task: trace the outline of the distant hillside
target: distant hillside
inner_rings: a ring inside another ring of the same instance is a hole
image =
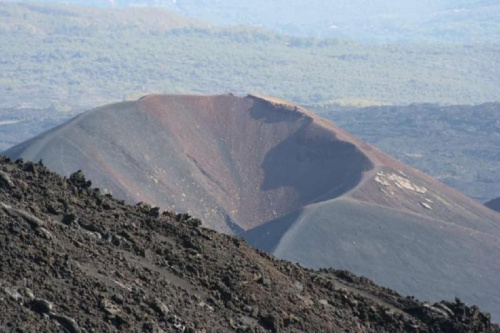
[[[90,6],[107,7],[150,6],[161,6],[175,10],[185,15],[202,19],[217,24],[247,24],[269,28],[282,33],[318,37],[341,37],[372,42],[420,42],[424,41],[469,43],[484,42],[500,43],[500,20],[500,5],[498,1],[486,0],[475,1],[465,0],[411,0],[401,1],[379,0],[370,1],[362,0],[340,0],[336,1],[320,0],[305,1],[299,0],[276,0],[272,1],[258,0],[251,1],[245,0],[95,0],[46,0],[43,2],[60,2]]]
[[[74,111],[61,111],[52,107],[44,109],[12,108],[0,109],[0,152],[4,151],[12,146],[17,144],[41,133],[47,130],[57,126],[78,114]]]
[[[113,10],[41,5],[13,5],[3,4],[0,11],[0,68],[0,107],[24,106],[29,107],[47,107],[56,102],[79,108],[87,108],[152,92],[185,93],[216,93],[232,91],[236,93],[259,92],[270,94],[301,103],[320,103],[342,99],[369,100],[392,104],[407,104],[413,102],[428,102],[460,104],[488,102],[500,99],[500,46],[475,45],[461,46],[438,45],[376,46],[331,39],[326,40],[304,39],[280,35],[259,29],[243,27],[225,28],[214,28],[202,23],[184,19],[166,10],[142,8]]]
[[[198,27],[208,27],[208,25],[197,20],[188,18],[167,10],[159,10],[155,8],[142,8],[138,10],[131,8],[125,8],[110,10],[101,9],[83,6],[50,5],[35,3],[31,4],[4,4],[0,14],[2,18],[0,25],[2,33],[12,32],[29,32],[34,35],[47,34],[78,34],[82,35],[86,32],[91,33],[98,31],[104,32],[113,30],[117,33],[165,31],[175,28],[184,28],[196,25]],[[59,22],[54,22],[55,18]]]
[[[359,0],[342,0],[338,1],[314,0],[305,2],[300,0],[255,1],[239,0],[181,0],[177,1],[164,1],[165,5],[187,15],[217,23],[234,24],[245,22],[274,29],[280,32],[311,36],[345,37],[370,42],[420,42],[424,41],[472,43],[481,42],[500,42],[500,21],[500,4],[496,1],[410,0],[402,1],[378,0],[373,1]]]
[[[330,119],[345,129],[387,153],[481,202],[486,202],[500,194],[500,103],[487,103],[475,106],[443,106],[428,104],[413,104],[409,106],[385,106],[356,109],[350,107],[332,106],[317,106],[312,108],[321,115]]]

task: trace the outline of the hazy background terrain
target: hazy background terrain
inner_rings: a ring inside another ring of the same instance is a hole
[[[0,129],[0,150],[6,149],[93,107],[155,92],[201,94],[232,92],[239,94],[254,92],[277,96],[312,108],[363,139],[403,161],[420,169],[480,201],[491,199],[500,195],[499,165],[500,111],[498,103],[482,104],[500,101],[500,4],[495,1],[407,1],[400,3],[385,1],[262,1],[221,0],[133,1],[24,1],[24,5],[11,1],[0,2]]]
[[[256,92],[277,96],[300,103],[330,103],[335,101],[370,104],[406,104],[417,102],[456,104],[482,103],[497,100],[500,89],[500,46],[496,44],[465,45],[457,44],[398,44],[376,45],[347,40],[300,38],[248,27],[214,27],[178,16],[169,11],[149,8],[109,9],[96,9],[62,6],[4,5],[0,13],[0,41],[4,46],[0,51],[0,92],[4,97],[0,103],[1,108],[21,105],[46,107],[58,103],[75,108],[87,108],[108,102],[137,97],[149,92],[185,93]]]
[[[216,24],[247,25],[260,26],[287,34],[317,37],[341,37],[371,42],[460,42],[465,43],[488,42],[498,42],[500,38],[498,31],[499,27],[500,5],[496,0],[410,0],[402,1],[376,0],[372,1],[362,0],[341,0],[337,1],[317,0],[308,1],[296,0],[276,0],[272,1],[258,0],[134,0],[75,0],[57,1],[51,0],[42,2],[54,2],[105,7],[160,6],[174,10],[186,16],[195,17]]]

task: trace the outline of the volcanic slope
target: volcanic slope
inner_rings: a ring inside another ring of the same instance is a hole
[[[433,304],[421,303],[410,297],[403,297],[388,289],[379,287],[365,278],[359,278],[348,272],[331,270],[313,271],[285,261],[279,261],[260,251],[253,250],[242,240],[200,227],[200,220],[169,212],[160,213],[159,209],[143,204],[132,207],[94,189],[81,173],[72,174],[69,179],[64,179],[39,164],[12,162],[0,157],[0,332],[63,332],[279,332],[467,332],[500,333],[500,328],[476,307],[469,307],[458,300]]]
[[[254,246],[287,260],[298,262],[309,267],[332,267],[350,270],[402,292],[433,301],[457,296],[492,312],[495,319],[500,319],[500,291],[498,287],[500,248],[500,227],[497,213],[371,147],[307,110],[275,99],[252,95],[243,98],[231,95],[207,96],[174,96],[150,95],[137,101],[110,105],[87,112],[59,127],[6,151],[7,156],[37,161],[42,159],[50,168],[65,176],[81,168],[98,187],[130,202],[144,201],[166,208],[189,213],[202,219],[207,227],[224,232],[242,235]]]

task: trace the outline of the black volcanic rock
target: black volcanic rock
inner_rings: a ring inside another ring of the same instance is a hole
[[[175,332],[323,332],[500,332],[499,327],[490,323],[490,317],[458,300],[433,304],[421,303],[412,298],[404,297],[345,271],[325,270],[316,271],[303,269],[299,265],[279,260],[251,248],[242,240],[199,227],[199,222],[187,216],[168,212],[157,214],[158,210],[145,204],[129,206],[87,186],[81,175],[64,179],[36,164],[36,175],[27,170],[34,167],[0,158],[0,169],[12,182],[11,187],[0,187],[0,306],[1,312],[0,331],[31,331],[108,332],[112,331]],[[29,221],[33,218],[44,223],[35,226]],[[59,213],[46,207],[61,207]]]

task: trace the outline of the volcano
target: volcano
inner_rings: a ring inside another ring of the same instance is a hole
[[[133,102],[118,103],[91,110],[56,128],[8,150],[4,155],[43,163],[51,169],[66,176],[80,168],[101,190],[132,203],[143,201],[171,210],[186,212],[204,221],[205,226],[218,231],[241,236],[254,246],[277,256],[312,268],[331,267],[353,271],[398,291],[433,301],[456,296],[491,312],[496,319],[500,319],[500,291],[497,285],[500,274],[500,219],[497,213],[377,150],[309,111],[281,100],[257,95],[239,97],[230,94],[213,96],[150,95]]]

